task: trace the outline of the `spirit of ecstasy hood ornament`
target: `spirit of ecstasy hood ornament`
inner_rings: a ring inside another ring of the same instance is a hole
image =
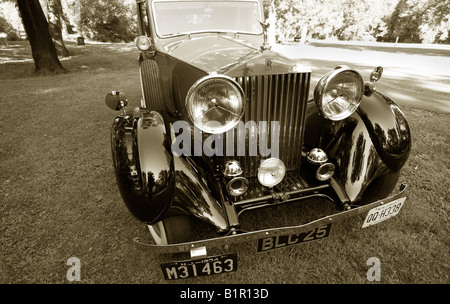
[[[268,28],[270,27],[270,23],[268,21],[264,22],[258,19],[258,21],[261,25],[263,32],[264,41],[260,48],[261,48],[261,51],[270,50],[271,48],[268,41]]]

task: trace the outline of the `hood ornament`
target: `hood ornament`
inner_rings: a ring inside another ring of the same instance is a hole
[[[260,48],[262,50],[260,51],[270,50],[271,48],[271,47],[268,41],[268,29],[270,26],[270,25],[269,21],[264,22],[258,19],[258,21],[262,27],[264,40],[263,43]]]

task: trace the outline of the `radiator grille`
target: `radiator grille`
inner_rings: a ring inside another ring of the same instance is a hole
[[[160,70],[157,62],[153,60],[143,60],[140,64],[141,79],[142,85],[143,95],[145,99],[146,107],[151,110],[166,110],[166,104],[162,82],[161,81]]]
[[[244,118],[243,119],[244,123],[254,121],[259,129],[259,122],[263,121],[267,121],[268,147],[270,150],[270,144],[273,137],[278,135],[271,133],[270,122],[275,121],[279,121],[279,157],[285,164],[288,171],[298,169],[300,165],[301,150],[303,142],[305,112],[308,95],[310,79],[310,73],[295,73],[291,74],[269,75],[259,76],[237,77],[234,79],[240,84],[244,91],[247,100]],[[260,136],[258,136],[258,151],[257,156],[249,156],[249,130],[246,128],[246,152],[245,156],[237,156],[236,146],[234,156],[227,155],[224,159],[225,161],[233,159],[238,160],[243,168],[245,177],[252,177],[257,175],[257,170],[262,159],[267,158],[260,155],[266,154],[259,149],[260,145]],[[237,133],[234,137],[236,143]]]

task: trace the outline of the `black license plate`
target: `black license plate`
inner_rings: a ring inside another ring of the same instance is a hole
[[[196,260],[188,260],[161,264],[162,271],[166,280],[183,279],[191,277],[206,276],[216,274],[234,272],[237,270],[237,254],[214,256]]]
[[[280,248],[310,241],[321,239],[328,237],[331,229],[331,222],[330,224],[326,224],[305,232],[296,234],[276,236],[264,238],[258,240],[258,252],[266,251]]]

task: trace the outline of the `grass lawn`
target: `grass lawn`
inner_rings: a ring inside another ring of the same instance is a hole
[[[121,200],[114,177],[110,148],[110,128],[116,113],[105,106],[104,97],[109,90],[121,90],[127,94],[131,107],[139,105],[140,91],[136,48],[130,44],[87,44],[81,47],[68,42],[71,57],[61,61],[70,74],[38,77],[32,75],[33,64],[27,42],[18,42],[0,50],[0,186],[0,240],[2,247],[0,255],[0,283],[67,283],[68,259],[76,256],[81,262],[81,283],[165,283],[159,264],[172,260],[172,256],[160,256],[138,249],[131,240],[137,236],[148,241],[149,234],[145,226],[131,215]],[[411,125],[414,142],[411,156],[402,173],[401,180],[409,185],[406,202],[399,215],[381,224],[361,230],[359,221],[351,220],[333,228],[330,238],[263,253],[256,253],[256,243],[246,243],[230,248],[240,257],[237,273],[187,279],[175,283],[264,283],[287,284],[316,283],[375,283],[367,281],[368,259],[375,256],[381,263],[381,283],[450,284],[450,243],[449,208],[450,186],[450,114],[445,108],[450,90],[449,74],[424,73],[419,84],[407,81],[400,83],[393,75],[389,76],[389,66],[385,66],[388,76],[380,81],[380,88],[400,87],[401,93],[396,97],[407,96],[413,99],[434,100],[443,100],[443,110],[424,107],[422,103],[404,103],[397,97]],[[318,75],[331,62],[310,57],[305,60]],[[289,207],[276,217],[268,213],[254,216],[276,222],[295,210]],[[403,69],[403,79],[414,78],[414,73]],[[406,52],[399,55],[406,62],[415,55]],[[325,46],[309,46],[322,52]],[[344,58],[350,64],[355,55]],[[435,53],[421,56],[434,58]],[[449,55],[445,53],[441,57],[447,60]]]

